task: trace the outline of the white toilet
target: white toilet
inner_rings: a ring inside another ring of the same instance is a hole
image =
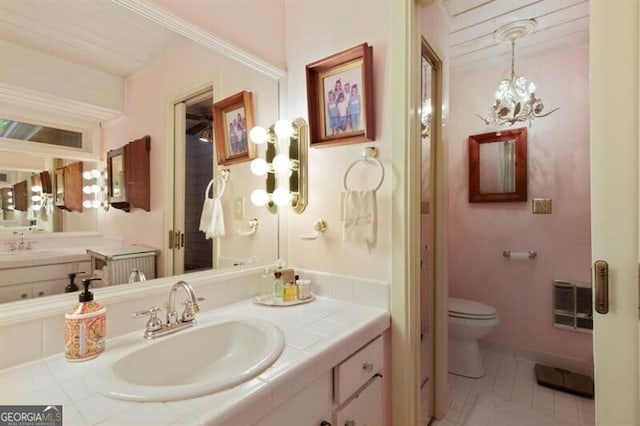
[[[478,344],[478,340],[486,335],[499,324],[499,319],[495,308],[482,303],[464,299],[449,297],[448,318],[449,331],[448,368],[450,373],[472,378],[478,378],[484,376],[484,368]]]

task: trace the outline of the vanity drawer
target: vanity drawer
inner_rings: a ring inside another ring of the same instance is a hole
[[[334,368],[334,399],[338,404],[342,404],[346,400],[376,374],[382,370],[384,357],[383,342],[382,336],[379,336],[343,362]]]

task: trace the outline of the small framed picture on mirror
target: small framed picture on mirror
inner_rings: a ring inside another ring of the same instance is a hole
[[[219,101],[213,104],[213,118],[215,133],[215,138],[216,150],[218,157],[218,164],[227,165],[248,161],[256,157],[254,144],[249,142],[248,133],[254,125],[254,114],[252,92],[243,91],[234,95]]]

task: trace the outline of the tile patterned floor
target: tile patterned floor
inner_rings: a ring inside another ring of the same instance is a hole
[[[451,401],[445,418],[439,421],[433,420],[431,426],[496,426],[500,424],[515,426],[535,425],[540,426],[593,426],[595,422],[594,400],[589,399],[539,386],[536,382],[534,370],[535,363],[506,355],[489,352],[482,352],[486,375],[479,379],[472,379],[449,374],[449,384]],[[477,402],[479,406],[474,409]]]

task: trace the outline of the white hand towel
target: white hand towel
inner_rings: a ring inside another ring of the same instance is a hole
[[[224,223],[223,210],[220,198],[216,197],[211,199],[212,203],[212,213],[210,222],[207,227],[206,236],[208,238],[221,237],[225,237],[225,228]]]
[[[212,218],[213,210],[213,199],[209,198],[205,193],[205,196],[201,215],[199,227],[199,231],[206,233]]]
[[[343,193],[343,241],[358,246],[365,246],[370,249],[376,247],[376,229],[377,225],[376,202],[376,195],[375,190],[365,190],[363,191],[347,191]]]

